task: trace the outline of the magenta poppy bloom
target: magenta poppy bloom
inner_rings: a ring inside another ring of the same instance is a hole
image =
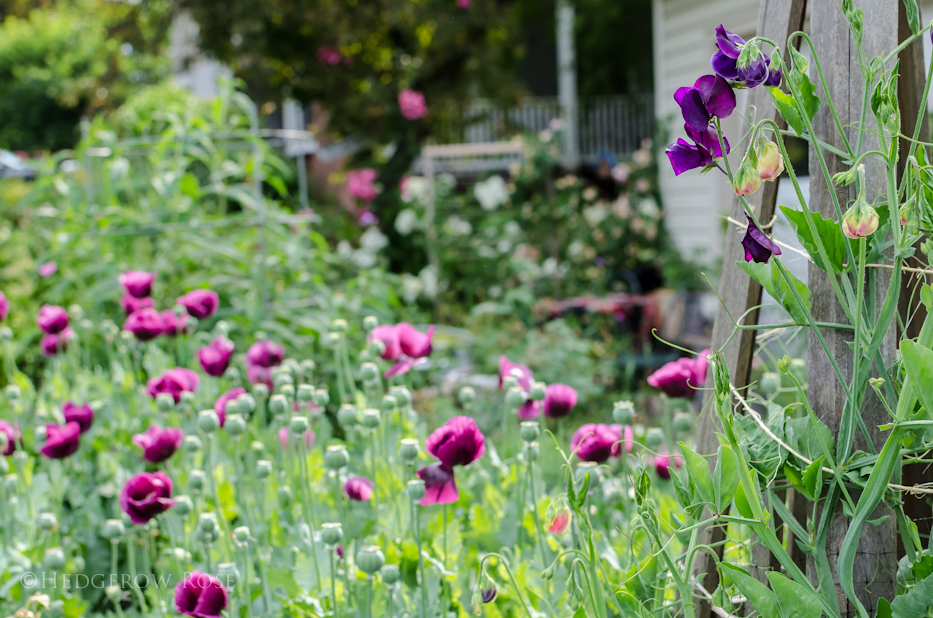
[[[199,319],[203,319],[209,317],[215,313],[219,305],[219,300],[218,296],[214,291],[207,289],[196,289],[176,299],[177,303],[185,307],[189,314]]]
[[[157,310],[150,308],[145,308],[130,314],[125,321],[123,329],[129,331],[140,341],[149,341],[156,338],[163,333],[163,322],[162,317]]]
[[[180,446],[184,437],[183,430],[171,427],[163,429],[157,425],[152,425],[143,434],[135,434],[132,439],[133,444],[143,449],[143,456],[146,461],[155,464],[162,463],[171,457]]]
[[[162,335],[173,337],[187,333],[187,326],[186,315],[179,316],[172,310],[165,310],[159,313],[162,324]]]
[[[281,428],[278,433],[279,438],[282,449],[288,451],[290,448],[290,440],[291,434],[289,428]],[[316,433],[309,429],[304,432],[304,439],[306,448],[310,449],[316,441]]]
[[[280,365],[284,357],[284,351],[282,347],[269,340],[262,340],[254,343],[249,349],[246,356],[246,362],[250,365],[266,368],[270,368]]]
[[[781,255],[780,247],[769,238],[755,223],[746,212],[748,223],[747,231],[741,243],[745,250],[745,259],[747,262],[754,261],[758,263],[767,263],[773,255]]]
[[[683,358],[667,363],[647,378],[649,385],[656,387],[670,397],[675,398],[692,398],[698,388],[705,384],[708,365],[708,360],[702,356],[697,358]],[[708,355],[708,351],[703,351]]]
[[[5,320],[7,316],[9,311],[10,305],[9,301],[5,295],[1,290],[0,293],[0,321]]]
[[[537,401],[538,400],[527,399],[523,405],[519,407],[516,413],[519,420],[523,421],[532,420],[539,417],[541,413],[541,402]]]
[[[351,500],[363,502],[367,501],[371,498],[373,491],[373,482],[366,477],[358,476],[352,476],[346,482],[343,487],[345,495]]]
[[[457,7],[461,9],[469,9],[471,5],[471,0],[457,0]]]
[[[672,455],[667,451],[661,451],[653,460],[658,476],[665,480],[670,480],[671,476],[671,467],[672,465],[679,469],[681,468],[681,459],[679,455]]]
[[[379,173],[373,168],[362,168],[347,172],[347,189],[351,196],[367,202],[374,200],[380,194],[375,185]]]
[[[46,334],[42,339],[40,343],[43,355],[50,357],[54,356],[61,352],[63,352],[67,349],[68,341],[74,337],[75,333],[70,327],[66,327],[64,330],[57,334]]]
[[[58,334],[65,330],[69,324],[69,317],[67,312],[63,307],[50,305],[46,304],[41,307],[36,322],[40,329],[47,334]]]
[[[154,400],[160,393],[167,393],[172,395],[175,403],[179,403],[182,391],[195,392],[199,384],[199,377],[197,373],[191,370],[184,368],[175,368],[165,372],[162,376],[150,379],[147,384],[147,392]]]
[[[220,580],[211,575],[194,570],[175,587],[175,603],[177,611],[181,614],[198,618],[220,618],[222,611],[228,608],[227,592]]]
[[[241,395],[247,392],[241,387],[236,387],[222,394],[215,402],[214,407],[214,412],[218,415],[220,427],[223,427],[225,423],[226,405],[228,401],[236,400]]]
[[[134,524],[145,524],[158,515],[163,513],[175,505],[175,501],[172,498],[172,480],[162,472],[142,473],[130,478],[122,488],[119,500],[121,507]]]
[[[130,296],[137,298],[144,298],[150,296],[152,287],[156,276],[154,273],[139,271],[129,271],[119,275],[118,280]]]
[[[0,419],[0,433],[6,434],[7,441],[5,447],[1,453],[4,456],[9,456],[16,450],[16,441],[20,436],[20,432],[12,425]]]
[[[200,348],[197,353],[198,360],[202,368],[208,375],[216,377],[222,376],[229,366],[235,347],[232,341],[223,336],[218,336],[207,346]]]
[[[120,302],[121,306],[127,316],[128,316],[142,309],[150,308],[154,308],[154,300],[150,297],[137,298],[127,293],[126,293],[121,297]]]
[[[579,459],[602,464],[617,452],[622,453],[617,444],[622,440],[621,432],[618,426],[612,426],[592,423],[581,426],[574,434],[571,441],[571,450],[575,452]]]
[[[81,432],[80,426],[77,422],[71,421],[62,426],[54,423],[50,423],[46,424],[46,440],[40,451],[42,455],[50,459],[63,459],[71,455],[78,449]]]
[[[54,275],[57,271],[57,264],[53,261],[49,261],[39,266],[38,270],[38,274],[42,277],[48,277]]]
[[[506,356],[500,356],[499,363],[499,388],[503,389],[503,380],[507,377],[513,377],[517,379],[520,386],[527,392],[530,390],[531,384],[533,377],[533,373],[526,365],[510,362]]]
[[[342,55],[338,49],[334,46],[322,46],[317,50],[316,55],[318,60],[332,66],[338,65],[341,61]]]
[[[401,113],[407,120],[416,120],[426,116],[428,111],[424,96],[421,92],[408,89],[401,91],[398,96],[398,102]]]
[[[559,383],[555,383],[547,386],[546,394],[543,403],[544,412],[545,416],[552,418],[561,418],[567,416],[574,408],[578,400],[578,395],[575,389],[567,385]]]
[[[466,466],[480,458],[485,452],[485,439],[472,418],[461,416],[457,416],[450,419],[427,438],[425,445],[427,452],[439,460],[418,471],[418,477],[425,481],[426,492],[419,502],[423,505],[440,504],[455,502],[460,498],[454,477],[454,465]]]
[[[747,66],[739,66],[738,61],[746,42],[743,38],[727,30],[720,24],[716,29],[717,51],[711,56],[711,66],[718,75],[727,80],[739,83],[747,88],[751,88],[760,85],[775,87],[780,85],[782,75],[780,67],[770,68],[770,59],[760,53],[757,57],[751,59]]]
[[[94,418],[94,410],[86,403],[80,406],[68,401],[62,406],[62,412],[66,423],[70,422],[74,422],[78,423],[80,429],[80,433],[86,433],[92,425]]]
[[[615,437],[611,453],[611,456],[616,458],[621,457],[623,443],[626,453],[630,453],[633,449],[634,443],[634,433],[632,427],[627,424],[624,428],[624,441],[623,438],[623,427],[617,423],[609,426],[613,432]]]
[[[371,340],[376,340],[381,341],[384,345],[385,349],[381,356],[385,360],[394,360],[398,359],[402,352],[396,325],[380,325],[373,329],[368,337]]]
[[[434,331],[434,325],[429,326],[427,333],[424,334],[417,331],[411,324],[402,322],[396,325],[396,331],[398,338],[401,351],[404,355],[414,358],[421,358],[429,356],[432,350],[432,343]]]

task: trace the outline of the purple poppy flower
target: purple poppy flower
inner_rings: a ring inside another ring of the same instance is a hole
[[[152,286],[156,277],[155,273],[139,271],[129,271],[119,275],[118,280],[130,296],[137,298],[144,298],[150,296]]]
[[[286,451],[290,450],[290,438],[291,434],[289,428],[280,428],[278,435],[282,449]],[[304,432],[304,439],[306,448],[310,449],[316,441],[316,433],[309,429]]]
[[[346,482],[343,487],[345,495],[351,500],[364,502],[371,498],[373,491],[373,482],[366,477],[358,476],[352,476]]]
[[[154,307],[154,300],[150,297],[137,298],[127,293],[121,297],[120,302],[122,308],[127,316],[128,316],[139,310]]]
[[[162,334],[166,336],[174,337],[178,335],[187,333],[187,325],[185,315],[179,316],[172,310],[165,310],[159,313],[162,324]]]
[[[150,379],[147,384],[147,392],[154,400],[160,393],[167,393],[172,395],[175,403],[179,402],[183,391],[193,392],[196,391],[199,383],[199,377],[197,373],[191,370],[184,368],[175,368],[165,372],[162,376]]]
[[[162,472],[154,473],[142,473],[130,478],[122,488],[119,500],[121,507],[135,525],[145,524],[158,515],[163,513],[176,504],[172,497],[172,480]]]
[[[94,410],[86,403],[80,406],[68,401],[62,406],[62,412],[66,423],[71,422],[75,422],[79,424],[81,434],[88,432],[94,420]]]
[[[197,353],[198,360],[202,368],[208,375],[216,377],[222,376],[229,366],[235,347],[232,341],[223,336],[218,336],[207,346],[200,348]]]
[[[418,477],[425,482],[426,492],[419,502],[423,505],[455,503],[459,498],[459,493],[456,485],[453,468],[440,462],[435,462],[417,471]]]
[[[171,427],[163,429],[157,425],[152,425],[143,434],[135,434],[132,439],[133,444],[143,449],[143,456],[146,461],[155,464],[161,463],[170,458],[181,445],[184,435],[183,430]]]
[[[262,340],[254,343],[249,349],[246,356],[246,362],[250,365],[266,368],[269,368],[280,365],[284,357],[284,352],[283,348],[269,340]]]
[[[75,336],[74,330],[67,326],[63,331],[57,334],[48,334],[43,337],[40,343],[43,355],[50,357],[54,356],[61,352],[63,352],[67,349],[68,341]]]
[[[767,263],[773,255],[781,255],[781,250],[754,222],[746,212],[746,217],[748,221],[748,225],[746,233],[741,243],[745,249],[745,258],[747,262],[754,261],[758,263]]]
[[[209,317],[215,313],[219,304],[219,300],[218,296],[214,291],[206,289],[196,289],[176,299],[177,303],[185,307],[189,314],[199,319],[203,319]]]
[[[161,316],[158,311],[152,308],[144,308],[130,314],[124,322],[123,329],[131,332],[139,341],[149,341],[156,338],[163,333],[163,321]]]
[[[634,443],[634,432],[631,426],[627,425],[623,428],[620,424],[614,424],[609,426],[614,434],[615,438],[611,452],[611,456],[616,458],[621,457],[623,444],[626,453],[630,453],[633,449]]]
[[[506,356],[500,356],[499,363],[499,385],[500,391],[503,387],[503,380],[507,377],[513,377],[517,379],[520,386],[527,392],[530,388],[533,377],[533,372],[525,365],[511,362]]]
[[[223,427],[225,423],[226,405],[228,401],[236,400],[241,395],[247,392],[241,387],[236,387],[222,394],[215,402],[214,409],[216,414],[218,415],[220,427]]]
[[[57,271],[57,264],[53,261],[49,261],[39,266],[38,270],[38,274],[42,277],[48,277],[54,275]]]
[[[708,365],[708,360],[704,357],[709,354],[709,350],[704,350],[698,358],[683,358],[667,363],[647,378],[649,385],[656,387],[670,397],[675,398],[692,398],[698,388],[705,384]]]
[[[614,455],[614,450],[619,448],[615,445],[621,441],[621,431],[609,425],[592,423],[581,426],[574,434],[571,440],[571,449],[580,460],[603,463]]]
[[[421,505],[455,502],[459,497],[454,478],[453,467],[457,465],[467,466],[485,454],[485,439],[472,418],[461,416],[457,416],[450,419],[427,438],[425,445],[427,452],[440,461],[418,470],[418,477],[425,481],[426,493],[421,500]]]
[[[184,615],[200,618],[220,618],[222,611],[228,608],[228,601],[226,589],[220,581],[214,576],[194,570],[175,587],[175,603],[177,611]]]
[[[713,117],[726,118],[731,115],[736,106],[735,94],[730,85],[721,77],[717,75],[704,75],[697,79],[693,87],[681,87],[674,93],[674,99],[681,108],[682,114],[686,124],[697,131],[705,131]]]
[[[667,451],[661,451],[653,460],[658,475],[661,479],[670,480],[671,476],[671,471],[670,469],[672,465],[679,469],[681,468],[681,461],[679,455],[672,455]]]
[[[50,305],[46,304],[41,307],[36,322],[39,327],[47,334],[58,334],[65,330],[69,324],[69,317],[67,312],[63,307]]]
[[[402,322],[396,325],[396,331],[398,336],[401,352],[407,356],[414,358],[421,358],[429,356],[432,350],[432,341],[435,327],[430,325],[426,334],[418,332],[411,324]]]
[[[11,455],[16,450],[16,441],[20,436],[20,432],[12,425],[0,419],[0,433],[6,434],[7,441],[5,447],[0,455],[7,456]]]
[[[412,369],[416,363],[416,359],[404,356],[402,356],[392,367],[383,374],[383,378],[387,379],[397,375],[403,375]]]
[[[9,311],[10,305],[9,301],[5,295],[1,290],[0,293],[0,321],[5,320],[7,316]]]
[[[46,440],[40,451],[42,455],[50,459],[63,459],[71,455],[78,449],[81,432],[80,425],[76,422],[72,421],[67,423],[63,426],[53,423],[46,424]]]
[[[384,345],[384,351],[381,356],[384,360],[397,360],[402,353],[396,325],[380,325],[373,329],[369,334],[368,339],[381,341]]]
[[[566,416],[570,413],[577,403],[578,397],[577,391],[573,388],[567,385],[558,383],[548,385],[543,403],[544,412],[545,416],[552,418],[561,418]]]

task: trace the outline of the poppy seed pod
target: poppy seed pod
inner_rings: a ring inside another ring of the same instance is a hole
[[[513,409],[517,409],[524,405],[527,395],[520,387],[516,386],[508,389],[505,397],[505,401],[508,406]]]
[[[410,390],[407,387],[401,386],[391,388],[389,394],[396,398],[397,401],[400,408],[406,408],[411,404],[412,398]]]
[[[342,334],[337,332],[332,332],[328,334],[327,341],[331,348],[336,348],[339,344],[342,339]]]
[[[314,398],[315,404],[321,407],[328,405],[330,401],[329,394],[328,390],[319,388],[314,390]]]
[[[539,423],[532,421],[526,421],[521,423],[520,428],[520,434],[523,441],[528,442],[533,442],[539,437],[540,433]]]
[[[227,416],[225,424],[225,430],[230,436],[237,437],[243,434],[246,429],[246,423],[243,417],[239,414],[236,414]]]
[[[339,425],[344,428],[349,428],[357,424],[358,418],[358,411],[356,407],[350,404],[341,404],[341,405],[338,411],[337,418]]]
[[[187,435],[183,440],[183,445],[186,451],[190,453],[194,453],[202,449],[203,445],[199,437],[195,435]]]
[[[273,385],[278,389],[285,385],[293,385],[294,381],[291,375],[283,371],[276,374],[273,379]]]
[[[419,445],[418,440],[407,438],[401,440],[399,450],[399,455],[406,463],[411,464],[418,458],[419,452]]]
[[[275,394],[269,400],[269,411],[276,415],[284,414],[288,408],[288,402],[286,396],[279,394]]]
[[[347,466],[350,461],[349,453],[344,445],[332,445],[327,447],[324,458],[325,466],[328,470],[335,472]]]
[[[257,460],[255,466],[255,473],[258,478],[262,480],[267,478],[271,475],[273,471],[273,467],[271,461],[267,460]]]
[[[250,539],[250,531],[249,527],[245,526],[240,526],[235,528],[233,532],[234,539],[241,544],[248,542]]]
[[[218,523],[216,515],[213,513],[201,513],[198,519],[198,527],[201,532],[206,533],[213,533],[218,527]]]
[[[174,399],[171,394],[167,393],[159,393],[156,397],[156,401],[155,399],[157,409],[162,412],[166,412],[171,411],[174,407],[175,403]]]
[[[238,395],[236,399],[239,405],[239,410],[241,414],[245,416],[251,414],[256,408],[256,402],[252,395],[245,393]]]
[[[674,430],[679,434],[686,434],[693,428],[694,422],[692,415],[681,412],[676,414],[675,415],[673,420]]]
[[[410,498],[417,501],[424,497],[426,490],[425,482],[420,479],[415,479],[408,481],[406,490]]]
[[[296,396],[299,401],[305,403],[312,401],[314,398],[314,387],[310,385],[306,384],[300,384],[296,392]]]
[[[533,442],[527,442],[524,447],[524,451],[526,458],[530,461],[535,461],[538,459],[540,452],[540,446],[538,442],[531,441]]]
[[[779,373],[769,372],[765,372],[759,382],[761,392],[767,397],[771,398],[777,393],[781,386],[781,377]]]
[[[343,538],[342,526],[340,523],[328,522],[321,525],[321,529],[322,539],[327,545],[332,547],[340,543]]]
[[[235,563],[221,563],[217,565],[217,577],[223,586],[228,589],[235,588],[239,579],[239,572]]]
[[[50,513],[42,513],[37,516],[36,525],[40,530],[49,531],[56,527],[58,522],[54,514]]]
[[[374,316],[370,315],[364,317],[363,322],[364,329],[367,331],[371,331],[376,328],[379,324],[378,319]]]
[[[394,586],[400,578],[400,570],[398,565],[392,564],[387,564],[382,567],[380,574],[384,583],[388,586]]]
[[[614,422],[623,425],[630,425],[634,418],[634,404],[630,401],[619,401],[614,404],[612,416],[613,415]]]
[[[378,339],[373,339],[367,342],[367,350],[372,357],[383,357],[386,352],[386,345],[382,340]]]
[[[356,556],[356,563],[358,568],[369,576],[371,576],[382,568],[385,563],[385,558],[381,550],[378,546],[362,546]]]
[[[346,320],[341,318],[338,318],[331,321],[331,331],[342,333],[348,331],[348,324]]]
[[[66,558],[64,553],[61,548],[57,547],[46,549],[42,564],[44,567],[54,571],[59,571],[65,567],[66,563]]]
[[[295,396],[295,387],[291,384],[283,384],[277,388],[279,394],[283,396],[290,401],[294,400]]]
[[[384,395],[382,402],[382,411],[387,412],[391,412],[395,410],[398,405],[397,400],[393,396],[389,395]]]
[[[376,380],[379,375],[378,367],[373,362],[364,362],[360,367],[360,377],[365,382],[370,382]]]
[[[547,393],[547,385],[543,382],[536,381],[531,384],[530,389],[528,393],[528,398],[535,401],[540,401],[544,399]]]
[[[202,489],[206,481],[205,473],[201,470],[192,470],[189,474],[189,486],[193,491],[198,492]]]
[[[662,429],[654,427],[647,430],[645,437],[645,444],[651,449],[655,449],[663,443],[664,439],[664,434]]]
[[[10,384],[4,388],[4,394],[7,399],[12,402],[20,400],[21,395],[21,390],[19,386],[14,384]]]
[[[519,382],[517,378],[513,376],[508,376],[503,378],[502,383],[502,389],[506,391],[519,386]]]
[[[207,434],[211,434],[217,430],[220,423],[218,414],[212,409],[203,410],[198,413],[198,427]]]
[[[469,386],[464,386],[459,390],[458,396],[460,403],[464,405],[468,405],[472,404],[475,399],[475,391],[473,387]]]
[[[176,498],[176,504],[174,508],[175,512],[182,517],[186,517],[194,510],[192,499],[185,495],[181,495]]]
[[[298,435],[303,435],[310,427],[308,419],[303,416],[295,416],[290,419],[289,426],[291,433]]]
[[[264,383],[257,383],[252,386],[252,392],[254,397],[259,400],[264,400],[269,397],[269,393],[268,386]]]
[[[289,508],[293,501],[293,493],[291,489],[287,485],[283,485],[278,489],[277,496],[277,500],[280,508],[285,509]]]

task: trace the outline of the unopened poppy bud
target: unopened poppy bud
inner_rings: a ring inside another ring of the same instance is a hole
[[[107,597],[111,602],[115,603],[120,602],[124,594],[122,590],[119,586],[107,586],[105,589],[105,593]]]
[[[273,467],[271,461],[267,460],[257,460],[255,466],[255,472],[256,476],[260,479],[264,479],[269,477],[273,471]]]
[[[18,469],[19,467],[24,465],[29,458],[28,454],[24,450],[19,450],[14,452],[12,458]],[[36,441],[41,442],[45,440],[45,434],[44,427],[36,428]],[[43,437],[40,441],[39,437],[40,435]],[[39,429],[43,430],[40,434]]]
[[[199,437],[195,435],[189,435],[184,437],[183,441],[183,445],[185,449],[188,453],[193,453],[198,451],[202,449],[202,443]]]
[[[80,573],[84,571],[86,566],[86,563],[84,558],[80,556],[73,557],[72,563],[74,572]]]
[[[273,384],[278,390],[284,385],[293,385],[294,382],[292,376],[287,373],[283,372],[276,375],[273,380]]]
[[[368,409],[363,411],[362,420],[362,425],[368,429],[374,429],[378,427],[381,421],[381,414],[379,410],[375,409]]]
[[[215,432],[219,426],[219,418],[216,412],[212,409],[206,409],[208,410],[203,410],[198,413],[198,427],[203,431],[208,434]]]
[[[374,316],[370,315],[363,318],[363,324],[365,331],[371,331],[376,328],[379,324],[378,318]]]
[[[564,534],[569,530],[572,520],[572,512],[567,501],[566,496],[560,496],[549,504],[546,514],[546,524],[550,533],[559,536]]]
[[[156,397],[156,406],[159,411],[163,412],[167,412],[171,411],[174,407],[175,403],[174,399],[172,395],[168,393],[159,393]]]
[[[407,438],[400,441],[399,454],[403,461],[409,464],[413,463],[418,458],[419,452],[419,445],[418,440]]]
[[[337,347],[342,339],[342,334],[337,332],[332,332],[328,334],[327,340],[330,347],[335,348]]]
[[[331,321],[331,331],[338,332],[342,333],[348,331],[348,324],[346,320],[341,318],[338,318]]]
[[[213,513],[201,513],[198,519],[198,527],[201,532],[208,533],[212,533],[217,529],[218,525],[217,516]]]
[[[246,429],[246,423],[243,417],[239,414],[234,414],[226,417],[225,426],[225,431],[230,435],[235,437],[242,435]]]
[[[762,181],[772,181],[778,177],[784,170],[784,161],[780,149],[776,143],[767,138],[763,138],[759,141],[756,154],[758,161],[756,169]]]
[[[194,393],[189,391],[182,391],[180,398],[180,404],[184,405],[190,409],[193,406],[195,399]]]
[[[379,374],[378,366],[371,362],[364,362],[360,368],[360,377],[365,382],[370,382],[378,378]]]
[[[508,389],[505,398],[506,405],[513,409],[516,409],[524,405],[526,401],[526,393],[521,388],[516,386]]]
[[[358,411],[356,407],[350,404],[341,404],[341,405],[338,411],[337,417],[339,425],[344,428],[349,428],[357,424],[358,418]]]
[[[421,499],[425,495],[426,491],[425,482],[420,479],[414,479],[407,482],[407,492],[410,498],[416,501]]]
[[[295,416],[290,419],[289,426],[292,433],[301,436],[310,428],[309,420],[304,416]]]
[[[54,514],[50,513],[42,513],[37,516],[36,522],[37,526],[40,530],[49,531],[56,527],[58,522]]]
[[[251,414],[256,408],[256,402],[252,395],[244,393],[237,396],[236,401],[238,402],[240,415],[241,414],[245,416]]]
[[[623,425],[630,425],[634,419],[635,412],[633,402],[629,401],[619,401],[614,404],[612,415],[614,422]]]
[[[378,546],[362,546],[356,556],[356,564],[359,569],[370,576],[379,571],[385,563],[385,558],[381,550]]]
[[[392,412],[397,408],[398,404],[397,400],[393,396],[389,395],[385,395],[382,400],[381,408],[383,412]]]
[[[295,390],[293,384],[283,384],[276,389],[280,395],[284,396],[288,400],[293,400],[295,396]]]
[[[344,445],[332,445],[327,447],[324,458],[325,466],[328,470],[336,472],[348,465],[350,460],[349,453]]]
[[[398,565],[392,564],[387,564],[382,567],[380,574],[383,581],[387,586],[393,586],[400,580],[400,570]]]
[[[330,522],[321,524],[322,539],[326,544],[332,547],[340,543],[343,537],[342,525],[339,523]]]
[[[239,572],[235,563],[221,563],[217,565],[217,571],[216,576],[223,586],[228,589],[235,588],[239,578]]]
[[[16,401],[20,399],[21,395],[21,390],[19,386],[14,384],[10,384],[5,387],[4,392],[5,397],[10,401]]]
[[[876,210],[865,202],[858,201],[849,208],[843,216],[842,227],[845,236],[851,239],[858,239],[867,237],[871,235],[877,230],[880,220]]]
[[[524,446],[524,451],[526,458],[530,461],[535,461],[538,459],[540,452],[540,447],[538,442],[527,442]]]
[[[505,376],[502,381],[502,389],[506,391],[519,386],[518,379],[513,376]]]
[[[534,381],[531,385],[528,395],[529,399],[537,401],[540,401],[544,399],[547,393],[547,386],[544,382]]]
[[[389,394],[396,398],[397,401],[400,408],[407,409],[413,399],[410,390],[406,387],[400,386],[398,387],[394,387],[390,390]]]
[[[736,172],[733,181],[734,193],[739,196],[745,196],[755,193],[760,187],[762,180],[756,168],[752,164],[750,160],[747,158]]]
[[[202,489],[206,480],[205,473],[201,470],[192,470],[189,475],[189,486],[193,491],[198,492]]]
[[[276,415],[284,414],[288,408],[288,400],[284,395],[276,394],[269,399],[269,410]]]
[[[675,415],[673,420],[674,430],[679,434],[686,434],[692,429],[694,422],[692,415],[681,412],[676,414]]]
[[[281,509],[286,509],[292,504],[293,500],[293,493],[289,486],[283,485],[278,489],[277,496],[277,500],[279,505]]]
[[[3,489],[9,494],[14,494],[17,490],[18,485],[19,481],[16,474],[7,474],[3,479]]]
[[[260,383],[253,385],[252,390],[253,395],[256,399],[261,401],[267,399],[269,394],[268,387],[265,383]]]
[[[771,398],[777,393],[781,386],[781,377],[779,373],[767,372],[762,375],[760,382],[760,390],[766,397]]]
[[[523,441],[528,442],[532,442],[538,438],[540,434],[539,424],[534,421],[525,421],[520,424],[520,434]]]
[[[101,536],[104,538],[112,541],[121,538],[125,533],[125,527],[121,519],[108,519],[103,524],[101,532]]]
[[[246,526],[240,526],[235,528],[233,532],[233,536],[238,543],[247,543],[250,539],[250,529]]]
[[[61,548],[54,547],[46,550],[43,561],[43,566],[48,569],[55,571],[58,571],[64,568],[66,563],[66,558],[64,553]]]
[[[459,390],[458,396],[460,403],[464,405],[468,405],[472,404],[475,399],[475,391],[473,387],[469,386],[464,386]]]
[[[185,495],[181,495],[174,499],[176,503],[172,510],[181,517],[185,517],[191,513],[194,507],[191,498]]]
[[[662,429],[654,427],[648,429],[645,436],[645,444],[651,449],[655,449],[663,443],[664,439],[664,434]]]
[[[312,401],[314,397],[314,387],[310,385],[306,384],[301,384],[298,388],[296,394],[298,401],[305,403]]]
[[[319,388],[315,389],[314,396],[314,400],[316,404],[321,407],[328,405],[330,401],[329,394],[328,390]]]

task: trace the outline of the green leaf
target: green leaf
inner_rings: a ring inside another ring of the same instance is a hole
[[[776,108],[781,116],[799,137],[803,136],[805,129],[796,105],[792,97],[776,87],[766,87]]]
[[[746,571],[725,562],[720,562],[721,572],[729,578],[740,592],[744,595],[763,618],[780,618],[778,607],[774,594],[766,585],[749,575]]]
[[[921,29],[921,20],[919,8],[916,0],[904,0],[907,20],[911,30],[914,35],[920,34]]]
[[[775,87],[767,87],[768,91],[776,107],[783,118],[799,137],[804,135],[805,129],[800,110],[792,96]],[[815,94],[816,89],[805,73],[792,69],[787,76],[794,84],[800,93],[804,108],[803,111],[811,121],[819,109],[820,101]]]
[[[735,417],[745,434],[741,444],[747,449],[749,464],[755,468],[766,478],[771,478],[777,469],[781,467],[787,455],[787,451],[761,428],[749,414]],[[775,406],[775,409],[769,412],[768,425],[772,433],[780,439],[784,439],[784,424],[785,414],[780,407]]]
[[[734,498],[734,503],[741,516],[749,519],[753,519],[755,518],[746,495],[743,483],[739,483]]]
[[[804,473],[802,480],[810,495],[809,499],[814,501],[818,500],[822,489],[822,463],[825,457],[821,456],[809,465]]]
[[[933,292],[931,292],[931,286],[926,284],[921,286],[920,295],[921,301],[929,312],[933,307]]]
[[[930,615],[933,610],[933,577],[927,577],[914,586],[905,594],[897,596],[891,605],[891,612],[892,618],[916,618]]]
[[[700,497],[703,501],[712,505],[716,505],[716,494],[714,487],[712,476],[709,470],[709,464],[705,458],[689,448],[682,442],[678,442],[684,456],[686,469]]]
[[[188,196],[193,200],[197,201],[200,195],[200,187],[197,179],[194,175],[187,173],[181,178],[180,189],[181,193]]]
[[[933,575],[933,555],[926,554],[919,557],[917,561],[912,565],[911,570],[914,577],[918,580],[922,580],[932,575]]]
[[[837,273],[843,272],[846,253],[846,239],[839,225],[831,219],[825,219],[819,212],[810,212],[809,215],[824,246],[833,271]],[[827,269],[823,262],[814,238],[806,221],[807,212],[792,209],[785,206],[779,206],[791,224],[798,238],[817,266],[826,271]]]
[[[789,482],[809,500],[813,500],[812,492],[808,489],[801,476],[798,470],[790,464],[788,462],[784,467],[785,476]]]
[[[739,483],[738,466],[735,454],[729,446],[720,446],[717,455],[717,462],[714,473],[714,480],[715,502],[719,513],[724,513],[732,501]]]
[[[789,272],[787,274],[804,304],[801,307],[784,277],[781,273],[776,261],[772,261],[768,264],[740,261],[735,263],[762,285],[765,290],[782,305],[796,324],[807,325],[806,315],[811,311],[810,292],[806,285]]]
[[[296,582],[290,570],[285,568],[271,567],[266,570],[266,578],[271,588],[281,587],[287,596],[291,598],[298,597],[301,593],[300,588]]]
[[[801,585],[772,570],[766,574],[774,592],[781,618],[819,618],[822,614],[822,608],[818,598]]]
[[[933,411],[933,351],[918,344],[912,340],[906,339],[901,342],[901,349],[904,365],[912,387],[926,410]]]
[[[885,599],[886,598],[880,597],[878,603],[875,618],[892,618],[892,612],[890,602]]]

